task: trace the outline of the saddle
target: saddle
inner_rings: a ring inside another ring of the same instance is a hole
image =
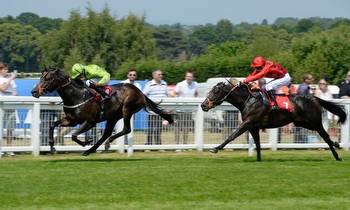
[[[110,86],[106,85],[102,87],[91,88],[90,86],[88,89],[93,96],[94,96],[94,100],[97,102],[101,102],[103,98],[107,98],[108,97],[110,98],[114,93],[113,94],[113,90]]]
[[[274,94],[275,101],[274,102],[270,95],[266,92],[261,91],[260,94],[261,94],[263,98],[265,97],[268,101],[268,104],[270,109],[274,107],[275,102],[278,108],[278,109],[285,110],[289,112],[292,112],[293,110],[293,105],[288,96],[289,95],[281,94]],[[264,100],[266,99],[262,99]]]
[[[283,110],[285,110],[291,112],[293,111],[293,105],[292,103],[287,95],[275,95],[276,102],[279,108]]]

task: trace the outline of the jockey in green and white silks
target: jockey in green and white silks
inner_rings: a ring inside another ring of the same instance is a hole
[[[111,89],[109,88],[104,88],[108,83],[110,79],[110,74],[103,68],[95,64],[85,65],[78,63],[77,63],[73,65],[71,74],[71,78],[74,79],[80,78],[78,79],[86,80],[85,84],[89,87],[94,89],[98,91],[104,98],[109,97],[111,94]]]

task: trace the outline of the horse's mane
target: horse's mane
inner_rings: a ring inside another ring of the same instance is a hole
[[[84,88],[85,86],[84,81],[79,79],[74,79],[73,81],[72,79],[72,84],[76,87],[80,88]]]

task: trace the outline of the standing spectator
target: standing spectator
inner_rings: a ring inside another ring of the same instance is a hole
[[[4,63],[0,62],[0,96],[17,96],[16,85],[14,81],[16,77],[16,73],[12,73],[9,77],[7,77],[8,69],[8,65]],[[16,114],[15,110],[5,110],[4,113],[4,119],[3,117],[4,123],[4,128],[6,128],[6,135],[7,145],[10,145],[12,140],[14,136],[14,131],[16,124]],[[10,153],[10,155],[15,155],[12,153]]]
[[[134,85],[139,89],[141,90],[141,86],[140,84],[136,82],[137,75],[137,71],[134,69],[130,69],[128,70],[127,79],[120,82],[123,83],[129,83]]]
[[[328,100],[333,99],[333,96],[328,87],[327,81],[325,79],[321,79],[318,84],[318,89],[316,90],[315,95],[316,96],[324,100]],[[323,108],[322,115],[322,123],[326,131],[328,131],[329,125],[330,119],[331,121],[333,117],[332,114],[324,109]]]
[[[144,88],[143,93],[147,96],[152,99],[159,99],[164,98],[168,96],[167,91],[167,84],[166,82],[162,80],[162,71],[160,70],[155,70],[152,74],[153,79],[146,84]],[[162,122],[162,118],[154,113],[150,111],[148,116],[148,120],[147,139],[146,144],[150,145],[153,144],[153,139],[155,140],[155,144],[161,144],[161,136]]]
[[[132,69],[134,68],[130,69],[129,68],[127,75],[127,79],[120,82],[123,83],[127,83],[135,85],[139,90],[141,90],[141,86],[140,84],[136,82],[137,74],[137,73],[136,69]],[[124,138],[124,143],[127,144],[128,144],[128,135],[125,135]]]
[[[299,85],[298,89],[297,90],[297,95],[305,95],[303,96],[309,95],[311,94],[310,85],[312,84],[313,78],[311,74],[306,73],[306,74],[303,75],[303,83]],[[299,127],[295,127],[294,143],[307,143],[307,140],[308,130],[304,128]]]
[[[313,78],[311,74],[310,74],[307,73],[303,75],[303,83],[299,85],[298,89],[297,90],[297,95],[310,95],[311,93],[310,89],[311,89],[310,85],[312,84],[313,80]]]
[[[183,142],[184,144],[188,144],[188,133],[190,128],[193,127],[194,123],[192,119],[192,112],[190,111],[177,110],[177,123],[175,127],[175,143],[179,145],[181,131],[183,135]],[[193,98],[198,96],[198,83],[194,81],[194,76],[192,71],[188,70],[185,75],[185,80],[176,84],[175,91],[175,92],[178,97],[189,98]]]
[[[339,88],[339,98],[346,99],[350,99],[350,71],[348,71],[345,79],[340,85]]]

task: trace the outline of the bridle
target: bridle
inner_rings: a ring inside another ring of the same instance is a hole
[[[85,104],[95,98],[93,97],[91,97],[86,100],[80,103],[75,105],[71,105],[71,106],[63,104],[64,109],[65,108],[69,108],[73,109],[81,106]],[[69,78],[65,78],[67,79],[67,82],[61,85],[57,88],[55,89],[61,89],[71,84],[72,82],[71,78],[67,77]],[[50,72],[46,72],[42,75],[42,79],[43,77],[45,82],[49,81],[50,80],[45,80],[46,75]],[[41,85],[37,88],[41,88],[43,92],[44,90],[45,92],[45,87],[42,87]]]
[[[60,89],[69,85],[69,83],[70,85],[72,81],[71,78],[68,78],[68,82],[65,83],[57,88],[58,89]]]
[[[213,102],[215,101],[208,99],[210,98],[207,98],[209,106],[216,104],[220,104],[227,99],[227,98],[236,88],[240,86],[240,83],[239,83],[235,85],[234,85],[230,82],[228,83],[230,83],[232,87],[228,93],[220,100],[216,102]]]

